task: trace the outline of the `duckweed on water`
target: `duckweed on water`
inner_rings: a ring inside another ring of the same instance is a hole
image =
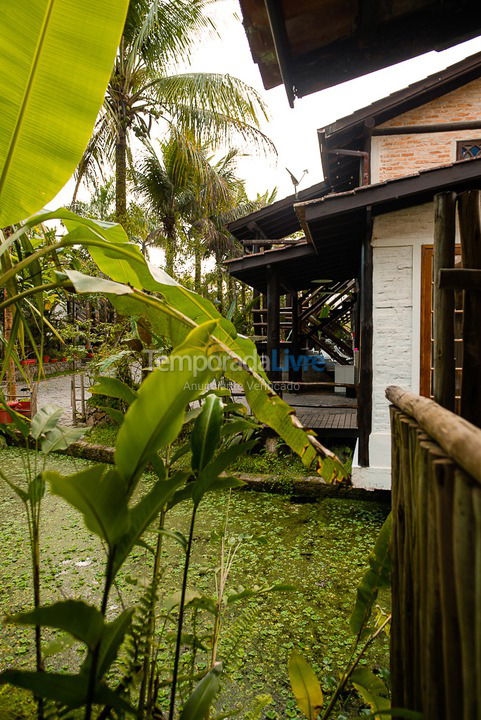
[[[256,601],[233,605],[226,614],[219,655],[226,662],[226,681],[218,708],[231,708],[269,692],[274,699],[263,715],[268,719],[298,717],[289,689],[286,661],[293,647],[299,649],[313,665],[327,692],[331,690],[339,669],[345,664],[351,645],[348,623],[357,585],[388,508],[373,503],[330,499],[319,503],[293,504],[288,497],[239,491],[231,496],[228,535],[242,540],[228,584],[230,588],[262,586],[285,582],[296,587],[294,592],[272,594]],[[88,601],[98,603],[102,578],[103,556],[98,542],[84,527],[80,516],[58,498],[47,496],[43,508],[43,603],[61,598],[81,596]],[[29,553],[23,509],[8,487],[0,486],[0,615],[27,609],[31,604]],[[227,494],[213,494],[205,499],[198,516],[189,589],[212,594],[214,585],[214,573],[219,561],[219,535],[225,521]],[[15,665],[31,668],[33,661],[32,637],[28,630],[2,625],[0,640],[0,669]],[[148,578],[150,562],[148,553],[138,548],[119,580],[118,597],[113,593],[109,610],[113,615],[119,611],[122,599],[127,604],[135,602],[139,587],[131,584],[131,578]],[[162,595],[168,596],[179,588],[183,558],[176,543],[165,540]],[[33,707],[26,697],[5,687],[0,694],[0,718],[33,718]],[[71,671],[78,667],[79,650],[74,647],[48,660],[48,668]],[[21,478],[22,472],[18,449],[0,450],[2,470]],[[178,506],[169,513],[169,527],[186,533],[189,516],[188,506]],[[73,472],[88,464],[78,459],[59,457],[50,459],[50,467],[65,473]],[[372,650],[368,660],[371,665],[387,667],[387,641],[381,640]],[[342,717],[358,717],[358,708],[351,704]]]

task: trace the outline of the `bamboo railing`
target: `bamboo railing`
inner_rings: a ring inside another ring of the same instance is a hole
[[[391,669],[392,677],[392,705],[422,712],[424,720],[474,720],[481,717],[481,430],[433,401],[396,387],[388,387],[386,395],[391,404],[392,450],[392,504],[393,508]]]

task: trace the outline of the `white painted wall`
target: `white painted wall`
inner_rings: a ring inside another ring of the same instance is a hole
[[[429,203],[379,216],[374,219],[372,242],[373,250],[373,420],[370,441],[370,467],[353,469],[353,484],[365,487],[390,487],[390,433],[388,403],[385,397],[385,387],[394,384],[419,392],[420,374],[421,265],[421,246],[433,243],[434,221],[433,203]]]

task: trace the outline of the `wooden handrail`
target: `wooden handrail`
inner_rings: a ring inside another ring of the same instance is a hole
[[[436,441],[443,451],[477,482],[481,483],[481,429],[475,426],[463,418],[437,404],[432,400],[396,386],[389,386],[385,392],[387,399],[395,406],[408,415],[415,419],[418,424],[430,437]]]

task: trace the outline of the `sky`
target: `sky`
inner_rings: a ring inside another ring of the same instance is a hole
[[[260,128],[271,138],[277,149],[277,157],[251,153],[239,161],[239,175],[245,179],[248,192],[251,197],[277,187],[277,198],[292,194],[293,188],[286,167],[298,178],[307,170],[300,188],[320,182],[322,175],[316,129],[321,127],[403,87],[481,50],[481,36],[441,52],[432,52],[326,90],[296,100],[294,109],[290,109],[283,85],[265,92],[259,71],[253,61],[241,20],[241,15],[237,0],[218,0],[210,6],[209,13],[218,31],[200,38],[190,58],[190,65],[181,66],[179,71],[214,72],[228,73],[239,78],[253,87],[260,93],[267,107],[270,120]],[[71,181],[49,206],[54,207],[70,202],[73,185]]]

